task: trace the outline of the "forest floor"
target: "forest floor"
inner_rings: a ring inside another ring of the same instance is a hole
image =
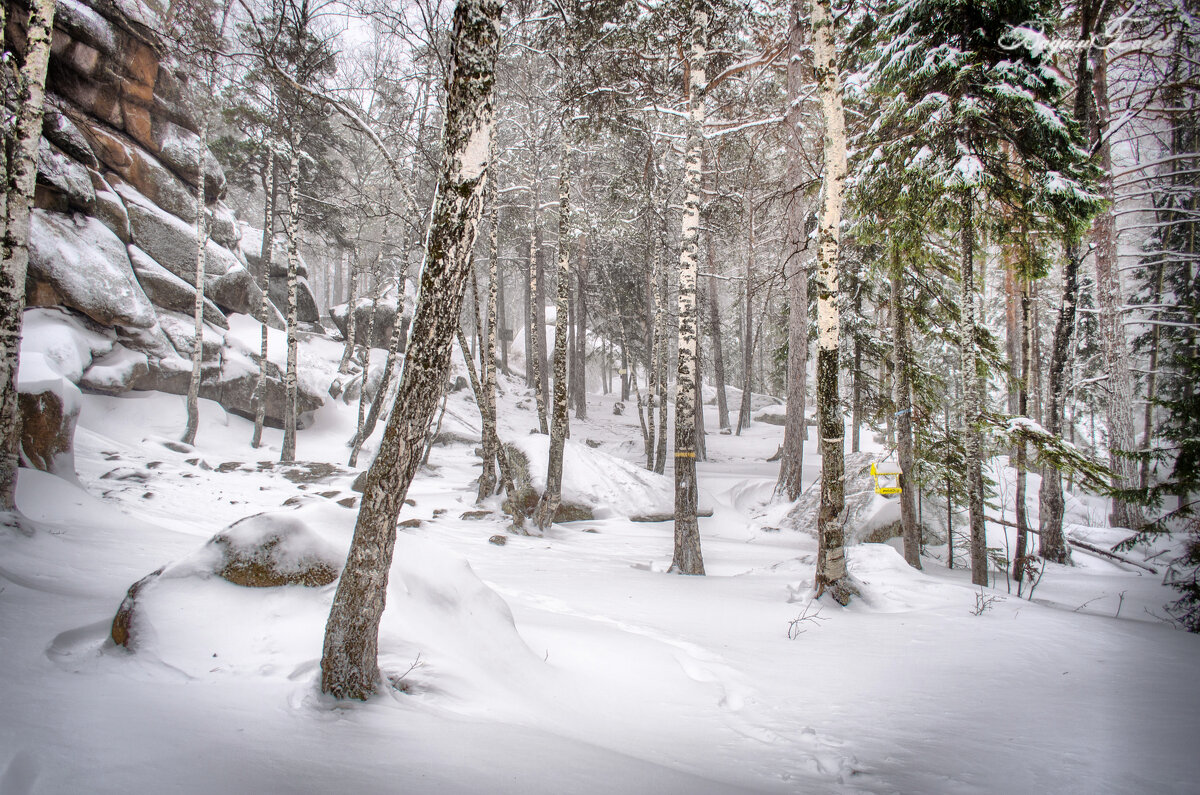
[[[893,542],[850,547],[848,564],[864,593],[847,608],[810,600],[816,542],[810,533],[772,529],[781,508],[771,504],[781,427],[756,423],[742,436],[708,435],[709,462],[699,464],[701,491],[715,512],[700,523],[707,577],[669,576],[672,524],[630,522],[628,506],[614,505],[607,518],[552,526],[543,538],[509,535],[503,547],[488,542],[509,525],[498,511],[474,520],[474,444],[439,446],[414,483],[401,518],[423,522],[400,531],[379,648],[382,672],[404,683],[365,703],[336,703],[318,692],[322,633],[335,586],[248,589],[183,568],[146,589],[136,652],[113,646],[107,634],[127,588],[152,570],[193,555],[217,532],[254,512],[287,510],[342,550],[348,545],[357,512],[345,459],[356,407],[330,400],[298,439],[301,466],[277,466],[280,432],[267,430],[263,450],[250,449],[251,424],[204,400],[197,447],[179,452],[166,446],[184,427],[184,399],[155,393],[86,397],[75,446],[79,484],[22,469],[18,497],[26,531],[0,527],[0,792],[320,792],[555,793],[628,792],[1185,793],[1200,788],[1200,640],[1153,617],[1173,595],[1156,575],[1077,553],[1074,567],[1048,566],[1031,602],[1008,592],[1003,576],[981,595],[966,570],[944,568],[945,549],[932,548],[921,572],[907,567]],[[572,421],[572,437],[636,464],[641,444],[632,410],[615,417],[612,396],[591,394],[588,421]],[[526,436],[536,422],[531,401],[510,381],[501,411],[504,437]],[[474,404],[463,391],[449,401],[450,424],[478,427]],[[1121,538],[1120,531],[1079,527],[1095,541]],[[804,480],[814,480],[820,464],[810,444]],[[1073,521],[1104,512],[1086,499]]]

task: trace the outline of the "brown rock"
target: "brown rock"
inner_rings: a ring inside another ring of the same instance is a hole
[[[496,534],[498,535],[493,535],[488,539],[490,543],[498,546],[502,546],[506,545],[507,540],[507,536]]]
[[[56,385],[49,382],[23,383],[24,390],[18,394],[18,404],[22,422],[21,439],[21,456],[31,466],[39,470],[74,480],[76,476],[74,468],[73,437],[81,406],[79,389],[64,378],[60,378]]]
[[[110,632],[110,636],[116,645],[133,650],[136,639],[135,632],[135,621],[138,599],[141,591],[161,574],[165,567],[160,568],[136,582],[129,588],[113,620]]]
[[[338,578],[337,552],[289,512],[258,514],[236,522],[209,542],[221,555],[214,573],[232,583],[247,587],[274,587],[286,585],[317,587],[327,585]]]

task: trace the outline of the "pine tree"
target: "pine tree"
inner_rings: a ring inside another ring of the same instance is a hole
[[[945,228],[956,234],[959,251],[961,372],[966,426],[967,477],[973,582],[984,586],[988,580],[984,525],[982,349],[976,294],[976,260],[984,227],[978,215],[994,202],[1006,202],[1074,234],[1099,207],[1094,174],[1077,125],[1060,111],[1066,87],[1049,60],[1045,36],[1052,30],[1049,0],[1016,3],[955,0],[921,0],[896,6],[882,16],[876,33],[880,56],[869,72],[886,108],[876,124],[889,135],[865,169],[862,179],[886,179],[897,166],[922,171]]]

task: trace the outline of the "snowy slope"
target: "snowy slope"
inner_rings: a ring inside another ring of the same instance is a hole
[[[82,486],[23,469],[18,498],[26,529],[0,528],[0,622],[5,676],[0,677],[0,792],[678,792],[1192,792],[1200,778],[1200,694],[1194,686],[1200,638],[1172,630],[1149,615],[1171,596],[1154,575],[1078,554],[1075,568],[1048,566],[1031,602],[1008,594],[1002,574],[981,615],[968,573],[928,556],[923,571],[910,570],[890,543],[851,547],[849,563],[865,594],[848,608],[809,602],[816,542],[805,532],[772,531],[775,466],[763,460],[777,448],[782,429],[758,423],[740,437],[709,435],[710,462],[698,466],[714,515],[700,520],[707,577],[665,575],[671,556],[671,525],[630,523],[624,503],[607,518],[552,527],[543,538],[511,536],[503,548],[487,541],[506,527],[500,518],[470,519],[477,466],[472,444],[439,445],[414,483],[401,518],[423,522],[400,531],[381,636],[380,667],[402,684],[367,703],[337,704],[318,692],[322,632],[335,586],[246,589],[212,576],[199,559],[208,538],[249,514],[286,510],[335,550],[347,548],[356,515],[351,470],[344,467],[356,407],[330,400],[298,439],[300,465],[277,466],[281,432],[267,430],[264,449],[250,450],[251,424],[204,400],[196,449],[166,447],[184,427],[184,398],[137,392],[124,397],[84,396],[75,456]],[[573,435],[636,464],[641,451],[635,416],[611,414],[612,397],[592,393],[589,423],[573,423]],[[146,590],[143,643],[133,653],[106,640],[113,615],[131,583],[167,564],[176,564]],[[536,417],[519,382],[503,380],[501,433],[523,444]],[[626,470],[592,455],[568,474],[580,489]],[[453,394],[446,410],[469,430],[478,412],[467,390]],[[310,348],[314,381],[327,377],[341,350]],[[629,491],[609,498],[634,505],[652,497]],[[808,449],[805,481],[815,478],[820,459]],[[232,327],[251,341],[258,333],[241,318]],[[1001,525],[990,525],[990,545],[1005,545]],[[1107,529],[1077,531],[1102,542]]]

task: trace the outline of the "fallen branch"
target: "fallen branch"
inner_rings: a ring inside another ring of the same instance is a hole
[[[1155,568],[1140,562],[1132,560],[1126,557],[1081,541],[1069,538],[1068,543],[1074,547],[1096,555],[1140,568],[1154,574],[1158,573]]]

